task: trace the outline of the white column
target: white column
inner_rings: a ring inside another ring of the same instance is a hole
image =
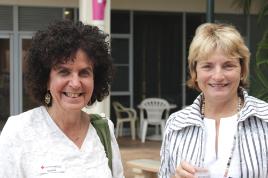
[[[86,24],[96,25],[97,26],[106,33],[110,34],[110,0],[79,0],[79,11],[80,21],[81,21]],[[92,113],[99,113],[97,114],[105,113],[106,116],[110,117],[110,96],[108,96],[101,102],[97,102],[90,107],[86,109],[87,112]],[[99,12],[95,12],[95,15],[94,17],[93,14],[93,10],[100,10],[98,11],[102,11],[100,4],[93,4],[94,3],[105,3],[104,14],[104,19],[100,18],[103,16],[100,14],[96,14]],[[94,5],[95,5],[96,8],[96,5],[98,6],[99,9],[93,9]]]

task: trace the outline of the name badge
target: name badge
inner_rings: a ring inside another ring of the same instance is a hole
[[[65,168],[63,166],[59,165],[42,165],[40,168],[40,174],[44,174],[55,173],[63,173],[65,172]]]

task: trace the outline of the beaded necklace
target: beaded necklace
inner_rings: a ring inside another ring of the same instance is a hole
[[[231,152],[229,157],[228,160],[224,174],[224,178],[228,178],[227,177],[229,170],[230,165],[233,155],[235,148],[236,143],[236,139],[237,137],[235,133],[233,140],[233,142]],[[205,108],[205,100],[204,95],[202,95],[202,99],[201,112],[201,116],[204,120],[205,114],[204,116]],[[241,98],[239,96],[238,98],[237,113],[237,119],[241,118],[240,117],[241,102]]]

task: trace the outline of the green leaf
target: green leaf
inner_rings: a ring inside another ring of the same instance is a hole
[[[256,64],[259,70],[260,66],[260,65],[264,64],[268,64],[268,30],[266,30],[261,41],[258,45],[258,48],[256,54]]]
[[[263,5],[259,13],[258,18],[258,19],[259,24],[261,20],[267,15],[268,15],[268,2],[265,1],[263,4]]]
[[[267,90],[268,93],[268,80],[266,76],[261,72],[263,71],[257,70],[256,73],[259,80],[262,84]]]

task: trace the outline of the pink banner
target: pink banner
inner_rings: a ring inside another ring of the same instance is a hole
[[[93,20],[104,20],[104,15],[106,3],[106,0],[92,0],[93,2]]]

